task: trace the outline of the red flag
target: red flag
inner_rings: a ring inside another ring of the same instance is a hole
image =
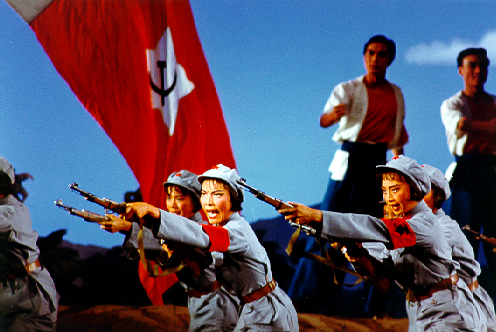
[[[146,270],[140,263],[138,272],[140,281],[148,296],[151,302],[155,305],[164,305],[163,301],[162,294],[171,287],[178,281],[176,274],[170,274],[164,277],[151,278]]]
[[[144,201],[163,208],[165,199],[162,184],[171,172],[185,169],[200,174],[216,164],[220,163],[235,168],[235,161],[231,149],[229,136],[215,88],[196,30],[190,5],[187,0],[95,0],[91,1],[69,0],[43,0],[36,2],[25,0],[7,0],[29,24],[60,74],[67,82],[78,98],[106,132],[123,155],[139,182]]]

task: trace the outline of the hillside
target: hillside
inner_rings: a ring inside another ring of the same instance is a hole
[[[187,331],[189,315],[186,307],[169,305],[161,307],[152,306],[138,307],[130,307],[114,305],[103,306],[99,305],[91,308],[71,307],[62,306],[59,313],[58,331],[85,332],[136,332],[157,330],[166,332]],[[392,332],[405,332],[409,329],[407,319],[371,319],[330,317],[316,314],[299,314],[300,332],[367,332],[371,331]]]

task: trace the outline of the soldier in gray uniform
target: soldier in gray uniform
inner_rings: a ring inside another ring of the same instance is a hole
[[[188,307],[190,315],[190,322],[189,331],[233,331],[238,320],[239,301],[236,296],[226,291],[216,279],[215,267],[212,262],[211,254],[198,251],[193,252],[191,247],[172,243],[163,243],[154,237],[149,229],[143,227],[143,247],[146,251],[157,252],[165,254],[163,245],[167,246],[171,256],[164,255],[173,262],[170,266],[162,260],[163,255],[154,258],[174,270],[178,264],[185,264],[184,268],[175,273],[188,294]],[[199,212],[201,208],[200,198],[201,186],[197,179],[197,175],[186,170],[172,173],[164,184],[164,188],[167,193],[166,203],[169,212],[185,217],[199,224],[204,223]],[[117,224],[126,224],[126,236],[123,246],[129,249],[139,250],[138,237],[140,229],[138,224],[123,220],[114,216],[110,222],[101,222],[102,228],[117,231]]]
[[[423,165],[424,169],[430,177],[432,189],[430,193],[424,197],[424,200],[438,218],[449,245],[452,247],[452,256],[460,265],[458,275],[473,293],[476,302],[483,312],[482,315],[487,326],[487,331],[496,331],[496,322],[494,305],[492,300],[484,288],[478,284],[477,277],[481,272],[479,263],[475,260],[473,248],[460,228],[458,223],[445,214],[441,207],[442,203],[449,198],[451,193],[448,181],[443,173],[438,169],[429,165]],[[410,304],[409,307],[415,309],[415,305]]]
[[[242,188],[235,181],[240,178],[235,169],[231,169],[223,165],[218,165],[198,177],[202,185],[201,204],[208,219],[209,225],[201,225],[177,215],[166,212],[145,203],[129,203],[127,207],[126,219],[139,218],[141,223],[150,228],[157,238],[180,242],[212,252],[219,280],[228,291],[236,294],[241,302],[240,316],[235,331],[299,331],[297,314],[290,299],[273,279],[270,262],[265,250],[258,240],[250,225],[239,213],[244,196]]]
[[[28,208],[13,196],[13,187],[15,176],[13,166],[4,158],[0,156],[0,331],[55,331],[56,327],[58,304],[59,297],[56,291],[54,282],[45,267],[41,265],[38,259],[40,252],[36,244],[38,237],[38,233],[32,229],[30,214]]]
[[[301,204],[290,202],[294,207],[278,211],[289,220],[295,220],[299,223],[313,225],[318,231],[318,238],[329,241],[350,242],[382,242],[391,253],[391,263],[394,268],[394,279],[407,293],[407,299],[417,302],[416,325],[418,331],[477,331],[481,329],[481,322],[470,292],[464,283],[457,284],[458,278],[456,271],[458,264],[452,259],[450,246],[444,236],[440,225],[430,209],[422,199],[431,189],[429,175],[413,160],[404,156],[394,158],[385,165],[377,166],[377,174],[381,177],[384,200],[398,218],[394,219],[380,219],[366,215],[337,213],[312,209]]]

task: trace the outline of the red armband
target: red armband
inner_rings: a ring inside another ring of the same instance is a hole
[[[214,226],[210,225],[202,224],[203,229],[208,236],[211,244],[209,250],[211,252],[213,251],[226,252],[230,244],[229,234],[228,230],[220,226]]]
[[[408,247],[412,246],[416,244],[416,237],[407,220],[407,218],[402,218],[390,219],[384,218],[380,220],[382,220],[387,227],[392,241],[393,249]]]

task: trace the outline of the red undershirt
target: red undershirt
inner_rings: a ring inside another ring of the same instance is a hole
[[[464,153],[489,154],[496,154],[496,136],[495,134],[483,131],[468,133],[466,143],[464,149]],[[479,121],[488,121],[496,117],[496,106],[492,98],[487,95],[484,101],[476,102],[471,98],[465,95],[472,115],[472,120]]]
[[[396,96],[392,87],[387,83],[387,87],[379,88],[367,88],[368,102],[368,109],[360,132],[356,141],[362,142],[389,143],[393,138],[396,124],[397,108]]]

